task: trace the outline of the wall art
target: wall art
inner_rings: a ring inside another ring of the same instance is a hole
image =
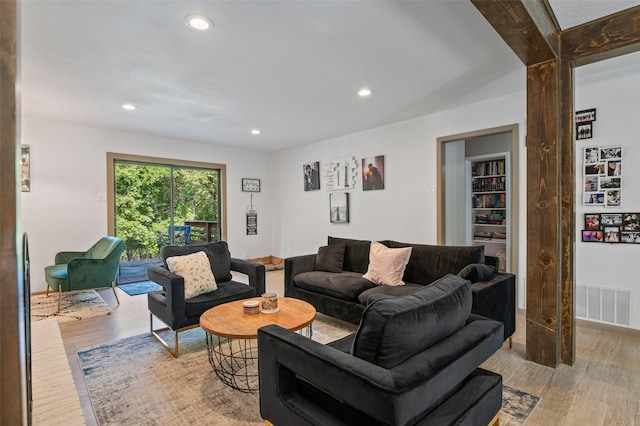
[[[584,214],[584,229],[582,231],[582,242],[627,243],[640,244],[640,211],[633,213],[588,213]]]
[[[261,184],[260,179],[246,178],[242,178],[242,191],[245,192],[260,192],[261,188]]]
[[[379,156],[362,158],[362,185],[364,191],[375,190],[380,190],[384,189],[384,155]]]
[[[352,157],[345,158],[328,161],[323,163],[323,172],[322,179],[326,191],[354,189],[358,166],[356,160]]]
[[[311,162],[303,164],[303,176],[304,190],[307,191],[320,190],[320,162]]]
[[[584,186],[583,205],[599,205],[605,207],[621,207],[622,201],[623,149],[621,146],[592,146],[584,148],[584,174],[583,178]]]
[[[30,180],[30,145],[21,145],[21,192],[30,192],[31,185]]]
[[[349,193],[333,193],[329,194],[330,200],[330,219],[331,223],[349,223]]]

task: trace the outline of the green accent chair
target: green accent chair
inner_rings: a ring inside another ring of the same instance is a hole
[[[115,237],[107,236],[101,239],[85,252],[73,252],[69,251],[57,253],[55,257],[55,265],[45,266],[45,279],[47,283],[47,297],[50,289],[59,293],[58,304],[58,312],[60,308],[60,299],[63,292],[83,290],[108,287],[112,288],[119,305],[119,301],[115,288],[121,257],[125,247],[124,240]]]

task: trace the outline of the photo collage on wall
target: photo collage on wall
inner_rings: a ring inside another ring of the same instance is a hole
[[[640,212],[636,213],[586,213],[584,216],[585,220],[582,232],[582,242],[588,242],[621,243],[627,243],[640,244]]]
[[[583,204],[586,205],[608,207],[621,207],[622,197],[622,168],[623,150],[621,146],[607,147],[592,146],[584,148],[584,195]]]

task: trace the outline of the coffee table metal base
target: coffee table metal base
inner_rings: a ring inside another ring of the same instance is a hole
[[[206,339],[209,361],[214,371],[221,381],[232,388],[245,393],[254,393],[259,390],[259,382],[257,366],[258,353],[257,339],[240,339],[224,338],[206,332]],[[312,336],[312,327],[310,325],[299,331],[310,339]]]

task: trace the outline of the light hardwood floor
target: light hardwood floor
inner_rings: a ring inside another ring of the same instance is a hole
[[[594,327],[589,324],[580,324],[577,328],[577,362],[572,366],[562,365],[556,369],[542,366],[525,360],[525,318],[519,313],[512,349],[506,345],[482,366],[501,374],[506,385],[543,397],[528,422],[528,426],[572,425],[640,425],[640,332],[618,329],[611,327]],[[114,310],[111,316],[60,324],[61,333],[87,424],[96,425],[95,418],[76,354],[77,350],[148,332],[149,320],[145,296],[129,296],[118,290],[121,305],[117,305],[112,291],[107,289],[99,293]],[[267,272],[267,291],[283,294],[283,270]]]

